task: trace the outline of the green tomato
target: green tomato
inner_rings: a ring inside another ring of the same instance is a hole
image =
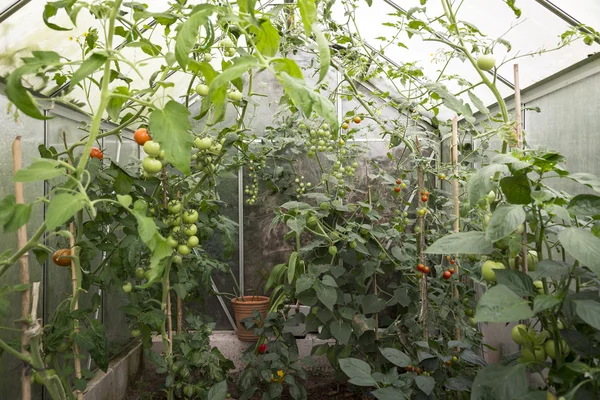
[[[188,210],[183,213],[183,220],[187,223],[192,224],[196,222],[198,220],[199,216],[197,211],[195,210]]]
[[[197,226],[195,224],[191,224],[185,226],[183,231],[185,235],[190,236],[196,235],[196,234],[198,230]],[[184,218],[185,220],[185,215]]]
[[[145,142],[143,146],[144,152],[150,156],[153,157],[159,157],[160,153],[160,144],[151,140]]]
[[[543,283],[541,280],[535,280],[537,281],[533,281],[533,284],[539,294],[545,294]]]
[[[319,208],[320,206],[320,209],[324,211],[328,211],[330,208],[330,207],[329,203],[325,202],[321,202]]]
[[[144,272],[145,272],[143,268],[140,267],[135,270],[135,274],[138,279],[143,279],[144,277]]]
[[[555,340],[547,340],[544,345],[544,349],[547,355],[551,358],[555,360],[556,358]],[[561,339],[560,344],[560,350],[563,354],[563,356],[567,356],[570,351],[570,350],[565,340]]]
[[[202,97],[207,96],[209,92],[209,88],[208,85],[202,84],[198,84],[195,89],[197,94]]]
[[[228,38],[224,38],[226,39],[221,40],[220,45],[221,47],[226,48],[230,48],[234,46],[233,42]]]
[[[204,61],[209,62],[211,61],[213,57],[212,58],[212,54],[208,53],[207,53],[205,54],[204,55]]]
[[[349,246],[351,249],[355,249],[357,247],[357,243],[355,241],[351,241],[350,243],[349,241]]]
[[[541,347],[536,347],[532,349],[528,347],[523,347],[521,351],[522,358],[527,361],[532,362],[534,361],[543,362],[546,360],[547,356],[546,352],[544,348],[540,346]]]
[[[179,255],[174,255],[172,258],[172,262],[177,265],[181,265],[183,261],[182,257]]]
[[[496,275],[494,271],[494,269],[505,269],[507,268],[503,264],[499,262],[495,262],[491,260],[487,260],[482,266],[482,274],[485,280],[489,283],[496,282]]]
[[[523,233],[525,229],[524,224],[520,224],[515,231],[515,233],[519,234],[519,235],[523,234]]]
[[[197,137],[194,141],[194,145],[200,150],[205,150],[209,149],[212,143],[211,138],[207,137],[201,138]]]
[[[153,157],[149,156],[144,158],[142,162],[142,167],[144,171],[150,174],[153,174],[159,172],[163,167],[162,162]]]
[[[333,256],[336,256],[337,252],[338,251],[336,246],[335,245],[331,245],[328,250],[329,254]]]
[[[465,310],[465,315],[470,317],[473,316],[474,312],[472,308],[468,308],[466,309]]]
[[[477,64],[478,68],[484,71],[488,71],[492,70],[495,66],[496,61],[493,55],[481,55],[477,60]]]
[[[180,213],[182,209],[182,205],[181,204],[178,200],[171,200],[168,204],[168,209],[169,213],[174,214],[178,214]]]
[[[41,385],[45,384],[44,383],[43,376],[42,378],[41,374],[36,372],[32,374],[32,379],[33,383]]]
[[[131,329],[131,336],[135,338],[139,337],[141,335],[141,331],[137,329],[133,329],[132,331]]]
[[[308,220],[307,221],[307,225],[310,229],[314,229],[317,227],[318,223],[318,219],[314,216],[310,216]]]
[[[199,240],[197,236],[190,236],[188,239],[187,244],[191,249],[199,244]]]
[[[168,236],[167,238],[167,242],[170,246],[172,248],[177,248],[179,244],[177,240],[171,236]]]
[[[523,324],[518,324],[512,328],[511,335],[512,338],[514,342],[520,345],[524,345],[528,340],[528,337],[524,335],[521,331],[528,332],[528,331],[527,327]]]
[[[124,292],[126,293],[130,293],[131,292],[133,287],[131,283],[130,282],[126,282],[122,287]]]
[[[453,356],[452,358],[452,362],[458,362],[459,360],[457,356]]]
[[[471,317],[470,319],[469,317],[469,322],[472,327],[477,327],[477,322],[475,322],[475,319]]]
[[[527,261],[527,267],[528,271],[532,272],[536,270],[536,266],[538,262],[538,255],[536,251],[532,250],[530,250],[529,252],[528,250]]]
[[[191,251],[189,247],[185,244],[182,244],[177,247],[177,251],[179,254],[184,256],[190,254]]]
[[[238,101],[242,100],[243,96],[241,92],[237,90],[230,91],[227,95],[228,98],[233,101]]]

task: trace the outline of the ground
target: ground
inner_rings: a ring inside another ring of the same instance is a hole
[[[369,398],[363,394],[351,391],[346,384],[337,382],[332,374],[319,372],[309,377],[305,385],[308,399],[345,400],[360,400]],[[125,400],[166,400],[166,395],[162,390],[164,382],[164,376],[158,374],[152,369],[145,369],[137,379],[130,384]],[[236,399],[238,394],[234,383],[229,383],[229,390],[233,399]],[[286,400],[292,399],[285,389],[281,399]],[[252,400],[260,400],[262,397],[262,392],[257,392]],[[232,382],[237,381],[237,374],[232,374]]]

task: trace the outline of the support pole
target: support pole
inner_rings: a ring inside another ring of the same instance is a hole
[[[521,94],[520,89],[519,68],[518,64],[514,64],[514,79],[515,93],[514,97],[515,117],[515,129],[518,141],[518,148],[523,150],[524,144],[522,130]],[[521,262],[522,272],[527,273],[527,257],[528,253],[527,248],[527,235],[526,222],[524,222],[525,229],[523,230],[522,237],[522,241]]]
[[[28,354],[27,349],[29,342],[29,336],[25,333],[29,327],[28,319],[30,318],[30,299],[31,293],[30,288],[21,292],[21,314],[22,324],[21,351],[24,355]],[[21,368],[21,386],[22,400],[31,400],[31,377],[29,365],[23,364]],[[13,173],[16,174],[22,167],[21,136],[17,136],[14,141],[12,146],[13,158]],[[30,284],[28,257],[30,253],[26,252],[19,258],[20,266],[20,283],[26,285]],[[19,249],[23,248],[27,242],[27,225],[25,224],[17,230],[17,245]],[[16,204],[25,204],[24,197],[24,186],[22,182],[14,182],[15,194]]]
[[[427,276],[425,273],[420,283],[420,290],[421,308],[420,317],[422,325],[424,340],[428,340],[429,335],[428,328],[428,308],[427,285]],[[425,243],[425,216],[423,215],[418,217],[418,222],[420,230],[419,235],[418,246],[419,262],[426,265],[426,257],[424,253]],[[424,175],[423,167],[420,160],[417,167],[418,181],[418,188],[419,194],[425,190]],[[416,147],[418,156],[422,158],[421,146],[418,137],[416,137]],[[421,209],[425,204],[421,199],[422,196],[418,196],[418,204]]]
[[[457,116],[454,116],[452,120],[452,136],[451,155],[453,167],[453,172],[454,178],[452,183],[453,185],[454,208],[455,220],[453,229],[455,233],[459,233],[460,223],[460,205],[459,178],[458,149],[458,121]],[[455,334],[457,341],[460,341],[461,335],[460,327],[457,325]],[[455,284],[454,289],[454,297],[460,301],[458,288]],[[459,278],[459,263],[455,263],[455,273],[458,280]],[[458,260],[458,254],[455,254],[455,260]]]

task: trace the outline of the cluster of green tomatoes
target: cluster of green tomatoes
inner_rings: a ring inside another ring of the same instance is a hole
[[[257,200],[258,190],[258,186],[257,173],[264,168],[264,165],[266,161],[266,156],[263,155],[258,158],[257,162],[251,159],[247,162],[249,163],[248,167],[248,177],[252,180],[250,185],[245,185],[245,195],[249,196],[246,200],[246,204],[250,205],[254,205]]]
[[[174,255],[172,262],[178,264],[182,264],[182,257],[191,253],[191,250],[199,244],[199,239],[196,235],[198,229],[196,222],[198,221],[199,215],[197,211],[193,209],[183,210],[182,204],[177,200],[171,200],[168,204],[168,211],[169,215],[164,221],[167,226],[171,227],[171,231],[167,239],[168,244],[178,253]]]
[[[162,170],[163,166],[162,160],[164,159],[164,151],[160,149],[160,144],[151,140],[147,140],[143,145],[143,150],[147,155],[142,161],[142,168],[143,176],[147,178],[151,177]]]
[[[191,158],[193,163],[192,166],[197,171],[202,171],[208,174],[214,172],[215,168],[215,162],[222,151],[222,144],[213,138],[208,136],[206,137],[197,137],[194,141],[194,145],[198,151],[192,154]]]

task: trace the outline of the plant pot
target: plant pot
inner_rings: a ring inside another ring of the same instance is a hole
[[[254,311],[260,312],[262,318],[266,318],[267,313],[269,309],[269,297],[263,296],[245,296],[242,298],[236,298],[232,299],[232,303],[234,311],[237,329],[238,338],[242,341],[247,342],[254,342],[258,340],[258,337],[252,332],[246,329],[244,324],[240,321],[248,317],[252,317]]]
[[[299,313],[304,315],[305,317],[309,315],[311,310],[311,306],[299,305],[301,306],[291,305],[286,305],[285,308],[286,310],[290,309],[288,315],[291,317]],[[283,331],[284,333],[288,332],[292,333],[296,337],[305,337],[307,333],[306,330],[306,323],[301,323],[296,326],[285,327]]]

